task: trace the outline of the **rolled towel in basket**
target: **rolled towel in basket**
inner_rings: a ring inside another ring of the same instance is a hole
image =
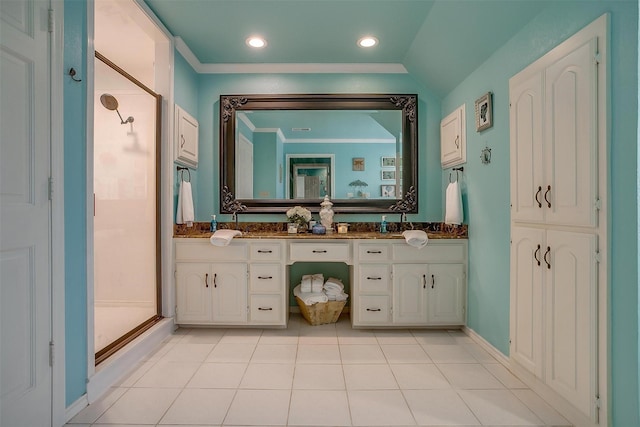
[[[322,292],[318,293],[309,293],[301,292],[299,284],[293,291],[294,295],[304,302],[305,305],[312,305],[316,303],[324,303],[328,301],[328,298],[326,294]]]
[[[428,241],[428,235],[424,231],[420,230],[405,230],[402,234],[405,239],[407,244],[414,247],[419,248],[419,249],[427,245]]]
[[[328,293],[333,292],[341,292],[344,290],[344,286],[341,280],[336,278],[331,277],[324,283],[324,288]]]
[[[313,275],[303,275],[301,280],[300,287],[300,291],[304,293],[311,293],[312,291],[312,279]]]
[[[218,230],[214,232],[210,239],[210,243],[215,246],[228,246],[231,241],[234,237],[243,234],[237,230],[232,230],[224,229],[222,230]]]
[[[312,276],[311,283],[311,292],[316,293],[320,293],[323,291],[324,279],[324,278],[323,274],[315,274]]]

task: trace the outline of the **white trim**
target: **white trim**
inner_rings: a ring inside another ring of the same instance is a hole
[[[236,116],[238,120],[243,122],[252,132],[254,132],[256,128],[249,118],[246,113],[242,111],[238,111],[236,115]]]
[[[361,144],[395,144],[396,140],[393,138],[388,139],[386,138],[343,138],[345,139],[337,138],[338,139],[330,138],[292,138],[284,140],[283,143],[314,143],[312,144],[320,143],[329,144],[338,143],[342,144],[346,143]]]
[[[86,393],[79,398],[74,402],[66,408],[65,415],[65,419],[63,422],[63,424],[68,422],[87,406],[90,405]],[[53,424],[56,425],[63,425],[61,424]]]
[[[409,74],[404,65],[397,63],[261,63],[257,64],[235,63],[202,63],[180,36],[174,38],[176,48],[194,70],[200,74],[261,74],[265,73],[274,74],[320,74],[329,73],[352,74]]]
[[[501,364],[563,416],[575,426],[586,427],[602,427],[606,424],[594,424],[561,396],[530,373],[502,353],[471,328],[464,326],[462,331],[492,356]]]
[[[110,387],[114,386],[117,382],[131,373],[138,365],[143,358],[160,346],[165,339],[171,335],[175,328],[173,318],[165,318],[138,337],[104,362],[100,364],[94,375],[89,378],[87,385],[87,400],[89,404],[93,403],[103,395]]]
[[[65,364],[65,276],[64,201],[64,91],[62,83],[63,79],[64,47],[63,35],[64,29],[64,0],[50,0],[50,7],[54,12],[54,27],[52,36],[50,40],[50,82],[51,152],[50,156],[51,176],[55,187],[51,204],[51,302],[52,339],[55,344],[55,362],[52,369],[52,425],[56,426],[65,424],[66,391]]]

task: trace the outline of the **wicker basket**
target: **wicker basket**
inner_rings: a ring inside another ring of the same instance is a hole
[[[304,318],[313,326],[338,322],[337,321],[347,301],[329,301],[325,303],[316,303],[310,306],[306,305],[299,297],[295,298]]]

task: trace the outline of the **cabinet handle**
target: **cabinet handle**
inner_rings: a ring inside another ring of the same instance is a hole
[[[258,276],[258,279],[265,280],[269,280],[274,278],[271,276]]]
[[[366,311],[375,312],[379,312],[382,310],[379,308],[367,308]]]
[[[327,251],[325,250],[314,250],[311,252],[316,253],[327,253]]]
[[[261,253],[266,253],[268,254],[272,253],[272,250],[259,250],[256,252]]]
[[[369,254],[380,254],[383,252],[379,250],[367,250],[366,253]]]
[[[535,199],[537,203],[539,208],[542,208],[542,204],[540,200],[538,198],[542,190],[542,187],[540,186],[538,186],[538,189],[536,193],[535,194]]]
[[[205,281],[204,279],[205,285],[208,288],[209,287],[208,282],[208,273],[206,273],[205,276]]]
[[[273,309],[274,308],[268,307],[266,308],[260,307],[257,309],[260,311],[272,311]]]
[[[549,269],[551,269],[551,265],[548,259],[547,260],[547,255],[550,254],[550,250],[551,250],[549,246],[548,246],[545,253],[543,257],[545,262],[546,262],[548,270]]]
[[[183,148],[185,144],[185,142],[186,142],[184,137],[181,133],[181,141],[180,148]]]
[[[217,288],[217,274],[214,274],[213,280],[214,286],[214,288]]]
[[[540,266],[541,264],[541,262],[539,258],[538,257],[539,254],[541,249],[541,245],[539,244],[538,243],[536,251],[534,253],[534,257],[537,262],[537,265]]]
[[[431,277],[432,281],[432,284],[431,288],[434,289],[435,283],[435,277],[432,273]]]
[[[461,136],[457,135],[455,140],[454,142],[456,146],[457,149],[461,148],[460,147],[460,137]]]
[[[367,280],[382,280],[382,277],[367,277]]]
[[[544,198],[547,203],[549,209],[550,207],[551,209],[551,203],[548,199],[547,196],[551,190],[551,186],[549,184],[547,188],[547,189],[544,194]]]
[[[426,275],[423,274],[423,289],[426,289]]]

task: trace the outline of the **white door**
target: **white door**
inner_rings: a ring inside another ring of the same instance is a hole
[[[540,229],[521,227],[512,227],[511,231],[510,266],[511,264],[510,281],[511,285],[510,290],[510,358],[514,360],[537,376],[542,377],[542,361],[543,277],[543,268],[547,268],[543,259],[546,249],[544,243],[545,231]]]
[[[549,252],[543,259],[543,267],[546,272],[545,283],[545,352],[546,356],[545,371],[546,383],[585,414],[591,414],[596,388],[594,371],[597,363],[597,265],[596,261],[597,240],[594,234],[548,230],[545,251]]]
[[[465,117],[465,109],[464,104],[458,108],[443,119],[440,124],[441,142],[441,165],[444,167],[451,167],[466,162],[465,129],[464,125]]]
[[[211,300],[212,278],[209,263],[176,263],[176,302],[177,306],[176,315],[176,320],[178,324],[185,323],[211,323],[211,318],[212,304]]]
[[[238,199],[253,199],[253,145],[244,135],[239,134],[237,149],[237,164],[242,166],[236,168],[236,193],[235,197]]]
[[[247,264],[239,263],[230,263],[226,264],[213,264],[212,268],[213,278],[213,306],[212,315],[214,323],[245,323],[247,320],[247,312],[248,308],[247,299],[247,281],[248,269]]]
[[[543,189],[547,223],[586,226],[596,226],[597,162],[597,127],[596,52],[597,40],[594,38],[560,59],[546,69],[545,74],[545,151],[546,181]]]
[[[51,338],[50,203],[48,193],[48,182],[50,174],[50,101],[47,13],[49,1],[0,1],[0,176],[0,400],[0,426],[33,427],[50,426],[52,417],[52,370],[49,363],[49,345]]]
[[[393,322],[400,324],[423,324],[427,321],[426,292],[428,269],[427,264],[397,264],[392,266],[393,272]]]
[[[457,325],[461,325],[465,323],[464,308],[464,266],[461,264],[430,264],[427,279],[427,320],[429,324]]]
[[[510,103],[510,130],[511,182],[510,186],[511,212],[512,221],[541,222],[544,217],[543,197],[544,193],[543,158],[543,126],[542,73],[538,72],[530,75],[517,75],[509,81]]]

